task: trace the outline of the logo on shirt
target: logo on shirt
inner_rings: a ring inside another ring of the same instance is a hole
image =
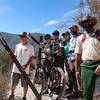
[[[28,49],[25,49],[25,51],[28,51]]]

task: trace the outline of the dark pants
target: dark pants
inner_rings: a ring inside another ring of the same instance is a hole
[[[95,72],[91,70],[86,68],[82,68],[81,71],[81,79],[83,94],[83,100],[93,100],[93,95],[95,87],[96,77],[95,73],[93,73]]]
[[[68,72],[69,78],[69,90],[70,88],[73,92],[73,89],[76,93],[78,90],[77,83],[75,74],[75,70],[74,68],[72,72],[69,68]]]
[[[18,84],[20,79],[21,79],[21,83],[22,87],[24,87],[28,86],[28,85],[24,78],[21,74],[17,73],[13,73],[12,78],[12,85],[17,85]]]
[[[66,59],[62,56],[57,56],[55,57],[54,58],[55,66],[58,67],[62,68],[64,71],[64,59]]]
[[[52,70],[51,61],[47,59],[46,60],[45,59],[43,63],[44,67],[43,69],[45,74],[45,78],[47,81],[50,76],[51,68]]]

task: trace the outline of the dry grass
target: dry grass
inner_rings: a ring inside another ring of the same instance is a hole
[[[2,100],[2,98],[6,96],[6,94],[9,88],[8,88],[8,84],[9,84],[9,78],[11,78],[9,77],[10,75],[7,74],[6,76],[4,76],[2,75],[2,70],[0,69],[0,100]],[[1,68],[1,67],[0,67]]]

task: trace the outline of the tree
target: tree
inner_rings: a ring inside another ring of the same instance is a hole
[[[96,29],[100,28],[100,0],[80,0],[79,8],[79,12],[80,11],[78,16],[76,18],[77,21],[81,21],[84,16],[87,15],[94,15],[97,19],[97,23],[95,27]]]
[[[96,14],[94,15],[100,16],[100,0],[87,0],[87,3],[89,7],[91,14]]]

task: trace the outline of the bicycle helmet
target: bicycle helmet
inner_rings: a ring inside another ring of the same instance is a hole
[[[50,39],[51,39],[51,35],[50,34],[46,34],[44,37],[45,40]]]
[[[66,35],[70,36],[70,33],[67,31],[66,30],[63,34],[62,32],[62,36]]]
[[[57,30],[56,30],[51,34],[54,35],[59,35],[61,33]]]

